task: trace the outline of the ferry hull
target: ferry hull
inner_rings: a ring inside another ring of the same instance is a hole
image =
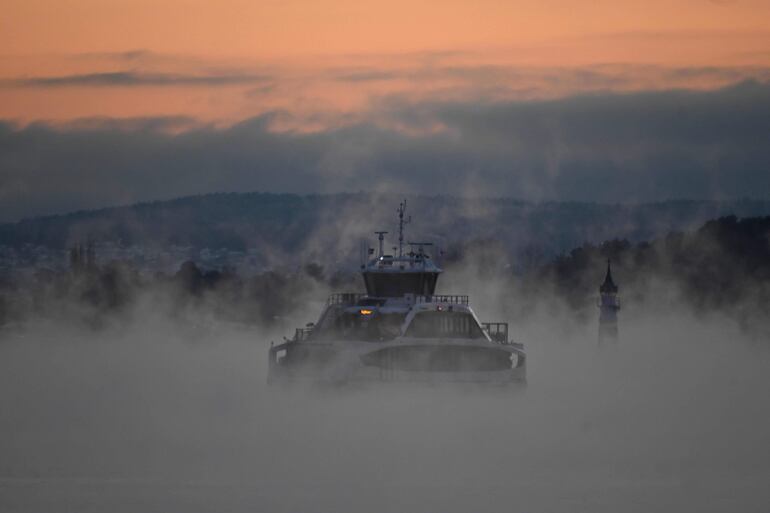
[[[526,359],[523,349],[514,344],[478,343],[469,344],[463,341],[429,341],[402,340],[388,343],[354,342],[299,342],[293,341],[270,348],[269,382],[292,382],[297,381],[312,382],[341,383],[367,381],[485,383],[501,384],[515,382],[522,383],[526,382]]]

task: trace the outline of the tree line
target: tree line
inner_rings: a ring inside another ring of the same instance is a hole
[[[534,259],[528,265],[509,265],[514,257],[506,252],[505,244],[493,240],[468,242],[449,247],[442,261],[450,281],[452,273],[460,267],[473,265],[480,270],[479,279],[492,279],[533,302],[540,298],[557,298],[579,314],[593,313],[591,297],[596,296],[608,259],[612,261],[613,271],[626,303],[653,300],[649,285],[652,281],[673,287],[697,311],[723,311],[748,323],[760,312],[767,313],[770,302],[770,217],[740,218],[729,216],[710,221],[691,232],[673,232],[651,241],[632,243],[625,239],[612,239],[599,244],[586,243],[545,262]],[[328,292],[363,290],[363,284],[357,272],[325,269],[320,263],[311,262],[295,269],[276,269],[248,277],[241,276],[233,269],[203,269],[193,261],[184,262],[176,273],[144,276],[126,262],[114,261],[100,266],[88,261],[74,262],[66,273],[40,269],[31,276],[0,275],[0,323],[18,322],[35,315],[77,314],[98,325],[99,320],[129,310],[142,297],[153,297],[166,304],[170,315],[202,308],[221,318],[262,325],[275,324],[305,305],[322,301]]]

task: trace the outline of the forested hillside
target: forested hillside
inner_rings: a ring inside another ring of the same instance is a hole
[[[397,221],[395,210],[402,197],[397,195],[360,193],[303,196],[287,194],[245,193],[223,193],[31,219],[0,226],[0,246],[20,247],[27,244],[61,250],[86,241],[109,242],[125,246],[162,247],[172,245],[200,248],[224,248],[238,251],[255,250],[276,266],[288,262],[299,265],[315,260],[327,266],[341,265],[357,258],[362,238],[373,239],[372,232],[378,229],[390,230],[394,242]],[[728,215],[743,217],[770,215],[770,202],[746,200],[726,202],[708,201],[673,201],[637,205],[551,202],[535,203],[511,199],[462,199],[444,196],[406,198],[413,221],[407,228],[407,238],[432,241],[447,250],[472,240],[496,240],[520,263],[524,257],[539,263],[586,242],[595,243],[617,238],[635,242],[653,239],[671,231],[695,229],[707,220]]]

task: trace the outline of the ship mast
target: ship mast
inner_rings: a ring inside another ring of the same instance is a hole
[[[403,257],[403,239],[404,241],[403,233],[404,225],[409,223],[411,221],[411,217],[408,217],[405,221],[404,216],[406,209],[406,198],[404,201],[399,204],[398,212],[399,214],[399,239],[398,254],[399,258]]]

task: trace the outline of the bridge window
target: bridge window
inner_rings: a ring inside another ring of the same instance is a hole
[[[432,295],[435,290],[438,274],[434,272],[383,273],[371,272],[365,272],[363,275],[368,295],[376,297],[400,297],[407,293],[411,293],[417,295]]]

